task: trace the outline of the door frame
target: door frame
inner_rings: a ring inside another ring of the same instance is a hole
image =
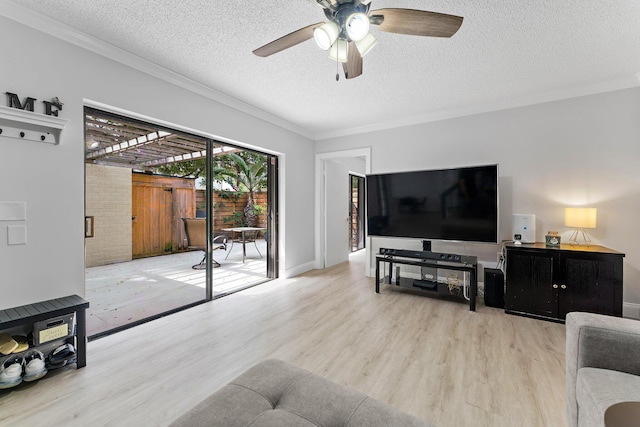
[[[283,249],[284,231],[278,225],[280,221],[284,221],[285,214],[283,198],[278,197],[280,189],[284,188],[285,170],[285,155],[282,153],[198,130],[174,123],[148,116],[100,102],[83,98],[83,129],[85,128],[84,122],[87,109],[99,110],[104,113],[123,117],[135,121],[139,121],[175,132],[187,133],[201,138],[205,141],[207,153],[206,159],[211,159],[214,143],[221,143],[266,155],[268,159],[276,157],[276,175],[272,176],[275,193],[274,197],[270,197],[270,202],[274,204],[275,219],[270,223],[274,225],[276,231],[273,235],[273,248],[271,254],[276,257],[271,274],[276,278],[284,275],[285,253]],[[205,297],[201,301],[179,307],[162,314],[131,323],[123,329],[141,324],[159,317],[191,307],[214,299],[213,278],[213,269],[209,264],[206,269],[205,286]],[[208,240],[207,259],[212,260],[213,221],[208,221],[212,217],[213,203],[209,189],[213,187],[207,178],[206,186],[207,190],[207,224]],[[86,216],[86,166],[83,188],[84,193],[83,216]],[[117,332],[121,329],[117,328],[97,335],[97,337]],[[211,167],[211,161],[206,161],[207,168]],[[207,177],[212,177],[212,171],[208,170]],[[83,264],[86,271],[86,255]],[[271,280],[268,271],[267,280]],[[86,136],[83,131],[83,140]]]
[[[365,162],[365,174],[371,174],[371,147],[338,151],[322,153],[316,153],[315,158],[315,215],[314,220],[315,252],[315,257],[314,264],[316,269],[323,269],[326,264],[326,253],[327,249],[325,244],[326,236],[326,211],[325,200],[332,200],[327,198],[326,190],[324,182],[325,163],[332,160],[348,158],[364,158]],[[365,237],[366,241],[365,246],[367,255],[365,268],[367,275],[369,275],[371,263],[369,254],[370,242],[369,237]]]
[[[352,206],[353,200],[353,178],[357,178],[359,183],[358,188],[358,216],[357,220],[358,224],[358,234],[362,233],[362,241],[363,247],[355,250],[358,251],[366,248],[366,217],[365,213],[366,207],[366,185],[365,176],[361,174],[353,172],[349,172],[349,219],[350,224],[349,229],[349,251],[350,253],[354,252],[352,241],[353,235],[352,228],[354,219]]]
[[[269,235],[267,241],[267,279],[275,279],[279,277],[279,236],[280,232],[279,223],[280,214],[279,199],[279,159],[277,155],[267,154],[267,186],[268,201],[267,204],[267,232]]]

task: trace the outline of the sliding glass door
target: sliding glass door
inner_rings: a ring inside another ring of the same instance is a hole
[[[91,218],[94,233],[85,239],[85,296],[90,302],[87,320],[88,336],[95,338],[198,304],[277,277],[277,157],[131,118],[87,107],[85,111],[85,215]]]

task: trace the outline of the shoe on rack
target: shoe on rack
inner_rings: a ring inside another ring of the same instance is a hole
[[[77,355],[74,346],[71,344],[67,343],[60,346],[55,349],[49,354],[48,361],[49,361],[48,368],[51,369],[55,369],[60,368],[77,361]]]
[[[26,382],[34,381],[41,378],[46,375],[48,371],[45,366],[45,356],[40,351],[33,349],[27,353],[24,357],[25,361],[25,373],[22,379]]]
[[[5,389],[17,386],[22,382],[22,375],[24,360],[21,355],[13,355],[6,358],[2,361],[2,365],[0,365],[0,389]]]
[[[12,336],[12,338],[18,345],[12,352],[13,354],[25,351],[29,348],[29,345],[27,337],[18,335],[19,336]]]
[[[18,344],[9,334],[3,333],[0,336],[0,353],[4,355],[10,355],[18,346]]]

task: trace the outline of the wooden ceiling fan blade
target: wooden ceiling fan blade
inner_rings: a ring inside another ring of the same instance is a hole
[[[256,56],[266,57],[301,43],[313,37],[313,30],[325,23],[323,21],[297,30],[269,43],[253,51]]]
[[[371,23],[376,24],[380,21],[379,16],[383,17],[382,21],[379,25],[380,30],[387,32],[412,35],[435,37],[450,37],[454,35],[460,27],[463,21],[463,17],[420,10],[396,8],[385,8],[370,12]]]
[[[351,79],[359,76],[362,74],[363,66],[363,62],[362,57],[359,52],[354,41],[348,44],[347,57],[347,62],[342,64],[346,79]]]

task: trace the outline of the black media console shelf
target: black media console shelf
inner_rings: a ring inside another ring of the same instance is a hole
[[[376,254],[376,293],[380,293],[381,278],[384,284],[394,285],[406,288],[416,289],[441,295],[452,295],[447,285],[438,281],[438,270],[458,271],[469,274],[468,286],[465,281],[462,287],[463,291],[468,291],[470,311],[476,311],[477,281],[477,257],[451,254],[443,254],[432,252],[386,249],[380,248],[380,254]],[[429,271],[435,271],[435,276],[430,279],[403,277],[399,277],[398,273],[393,277],[393,264],[416,266]],[[381,275],[381,264],[388,264],[389,270],[389,275]]]
[[[66,315],[75,314],[76,328],[74,336],[65,337],[65,341],[73,343],[74,337],[77,357],[76,367],[79,368],[86,366],[86,318],[85,311],[89,306],[89,302],[76,295],[64,297],[21,306],[2,310],[0,310],[0,332],[16,328],[23,328],[30,332],[34,332],[35,323]]]

